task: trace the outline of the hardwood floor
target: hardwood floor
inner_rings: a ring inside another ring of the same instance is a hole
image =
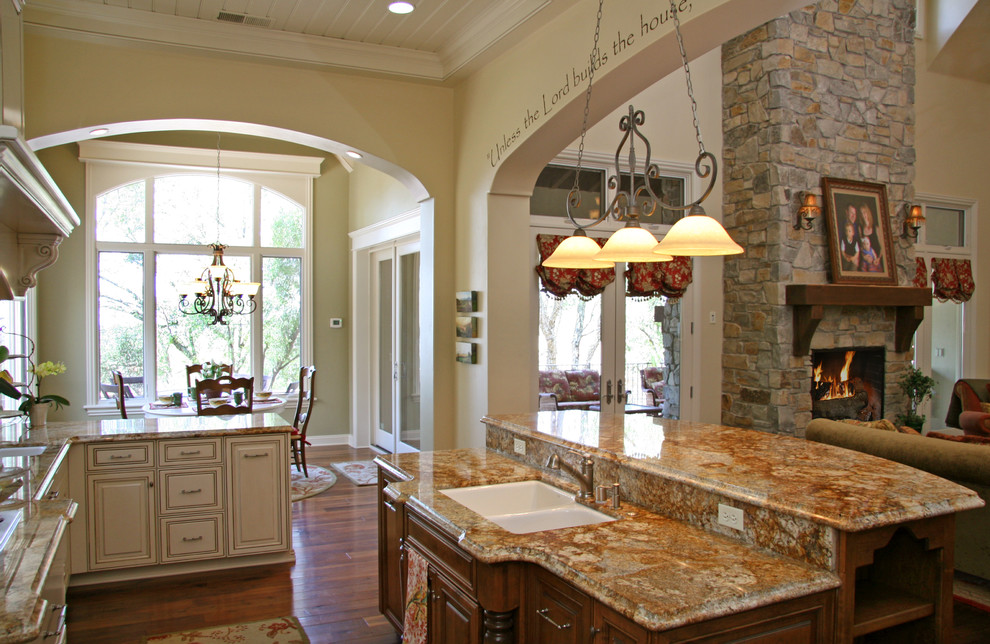
[[[400,639],[377,611],[377,531],[375,486],[358,487],[341,476],[331,490],[293,504],[293,534],[296,557],[295,565],[267,566],[142,582],[130,582],[69,590],[68,641],[72,644],[129,644],[147,635],[282,616],[293,615],[300,620],[313,644],[340,642],[396,644]],[[983,643],[990,640],[990,613],[956,602],[954,640],[956,644]],[[307,450],[307,462],[327,467],[331,462],[370,459],[373,452],[342,447],[312,447]]]
[[[121,583],[69,589],[68,641],[74,644],[126,644],[140,641],[144,636],[196,628],[289,615],[296,615],[314,644],[342,642],[395,644],[401,640],[378,612],[376,486],[357,487],[340,475],[331,490],[293,504],[292,528],[296,560],[294,565],[263,566],[231,571],[172,577],[153,581]],[[372,459],[374,452],[343,447],[311,447],[307,449],[307,463],[328,467],[331,462]]]

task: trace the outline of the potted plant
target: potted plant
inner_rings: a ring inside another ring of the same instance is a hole
[[[899,383],[902,390],[908,397],[910,401],[910,410],[907,414],[898,416],[898,422],[921,432],[926,421],[926,416],[918,415],[918,408],[925,400],[930,399],[934,391],[935,380],[912,365],[907,370]]]
[[[35,394],[22,392],[13,385],[8,374],[4,371],[0,376],[0,392],[9,397],[21,400],[19,410],[28,414],[33,428],[46,425],[48,411],[53,403],[56,409],[70,405],[69,401],[64,397],[53,394],[42,395],[40,390],[42,380],[47,377],[64,373],[66,369],[64,363],[47,361],[36,365],[31,364],[28,369],[34,376]],[[0,347],[0,363],[10,354],[6,347]]]

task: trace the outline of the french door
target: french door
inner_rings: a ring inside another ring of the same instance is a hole
[[[372,401],[373,441],[375,445],[391,453],[418,451],[420,446],[419,281],[420,254],[418,241],[393,245],[371,253],[373,297],[372,325],[373,391]]]

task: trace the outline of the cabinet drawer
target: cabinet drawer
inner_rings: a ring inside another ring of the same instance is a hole
[[[218,464],[222,463],[221,439],[204,439],[200,440],[160,440],[158,454],[160,467],[206,464]]]
[[[224,533],[222,513],[204,516],[165,518],[161,519],[161,542],[162,546],[161,561],[165,563],[184,560],[210,558],[223,556]]]
[[[445,572],[451,579],[460,583],[470,592],[475,592],[474,573],[473,566],[474,560],[435,528],[419,516],[407,511],[407,528],[408,538],[427,559],[439,569]]]
[[[112,443],[87,445],[87,470],[102,470],[131,467],[146,467],[154,465],[154,446],[152,442],[129,442],[117,444]]]
[[[184,470],[163,470],[158,472],[160,501],[159,507],[162,514],[184,512],[221,511],[224,505],[223,482],[223,467],[213,467],[194,471]]]

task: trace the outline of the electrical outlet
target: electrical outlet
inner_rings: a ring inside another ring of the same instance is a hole
[[[744,513],[742,509],[736,508],[722,504],[718,504],[718,524],[737,530],[743,530]]]
[[[521,455],[526,455],[526,445],[525,441],[514,437],[513,442],[514,453]]]

